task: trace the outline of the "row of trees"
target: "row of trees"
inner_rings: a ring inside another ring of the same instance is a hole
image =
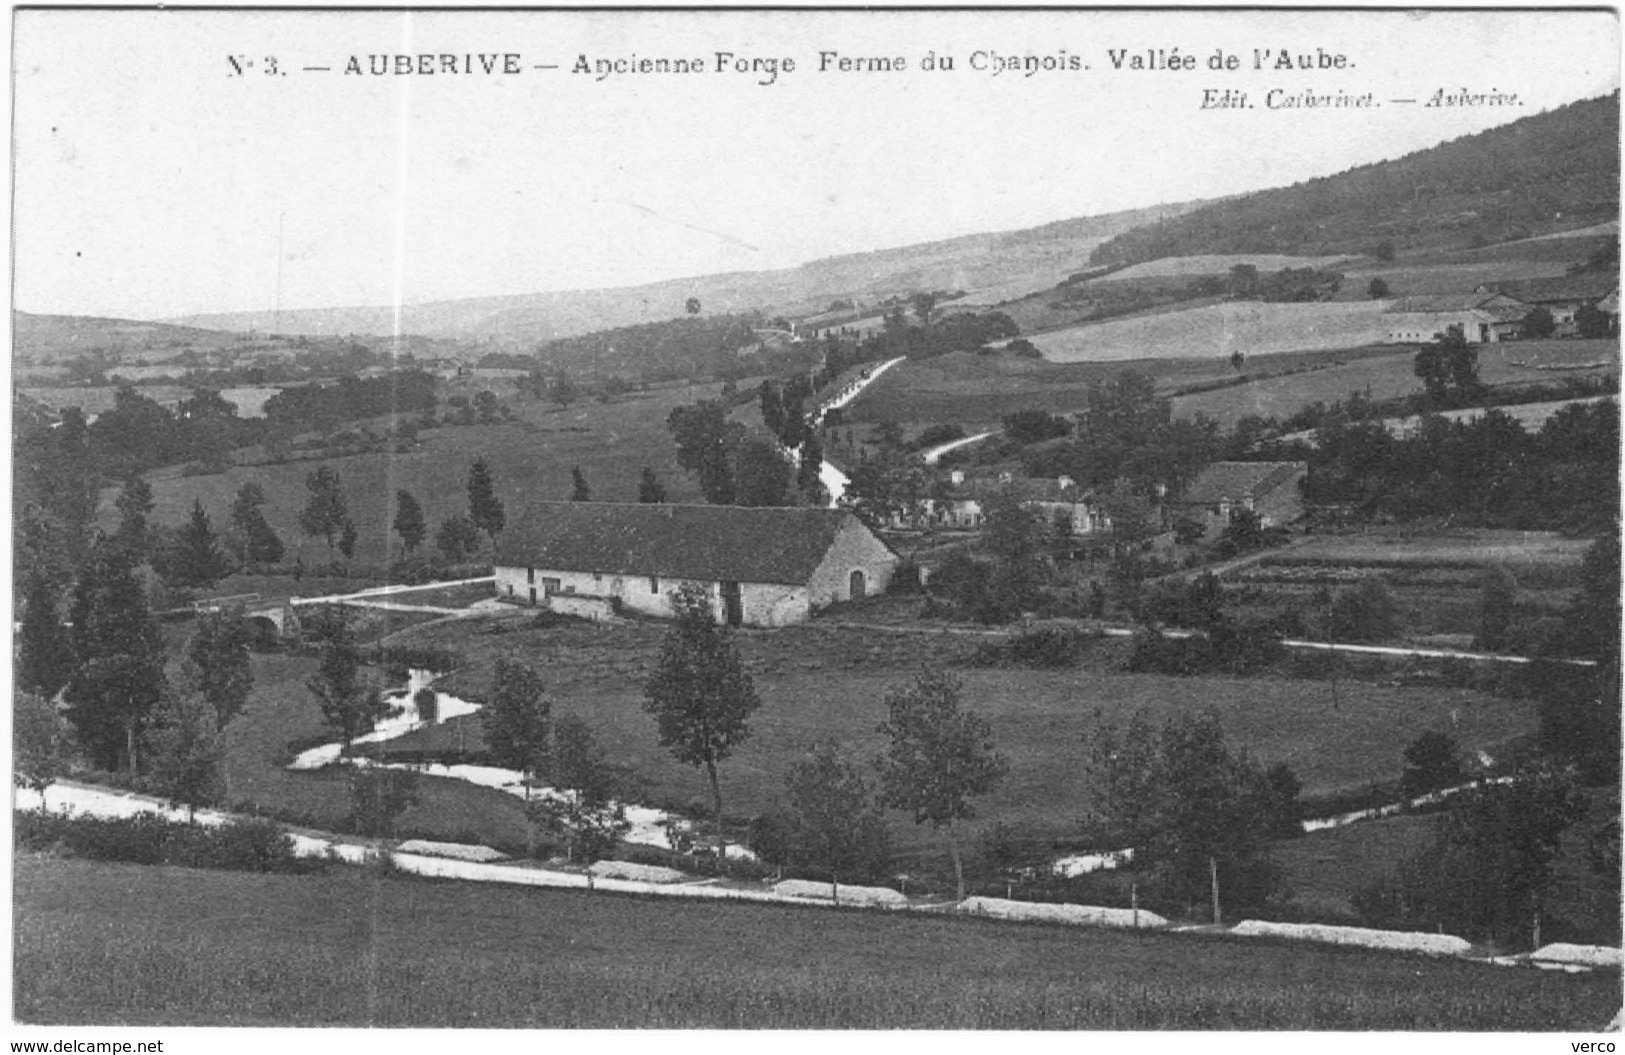
[[[749,436],[743,424],[729,420],[725,404],[708,400],[672,409],[667,422],[677,446],[677,464],[696,476],[703,497],[710,504],[757,506],[821,505],[823,497],[818,474],[823,453],[815,435],[806,435],[793,466],[772,441]]]

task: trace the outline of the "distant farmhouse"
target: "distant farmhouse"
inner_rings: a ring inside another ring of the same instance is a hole
[[[824,606],[885,592],[899,557],[849,511],[817,508],[750,508],[729,506],[576,502],[543,502],[532,505],[517,525],[503,534],[494,559],[499,598],[599,620],[617,612],[671,616],[670,596],[684,584],[699,584],[711,595],[719,620],[735,626],[775,627],[802,622]]]
[[[1053,479],[1018,478],[1007,472],[996,478],[967,478],[963,470],[954,470],[950,477],[950,489],[928,502],[925,521],[932,526],[975,530],[983,525],[986,507],[990,500],[1001,493],[1012,492],[1020,503],[1040,511],[1048,524],[1058,523],[1064,518],[1074,536],[1109,530],[1110,524],[1097,495],[1076,485],[1072,478],[1063,476]],[[895,526],[921,526],[899,524]]]
[[[1530,306],[1544,307],[1550,312],[1556,325],[1555,336],[1572,336],[1579,332],[1575,315],[1582,307],[1590,306],[1618,314],[1618,276],[1611,273],[1583,273],[1571,275],[1489,283],[1479,286],[1479,291],[1497,293],[1510,297]],[[1603,302],[1611,297],[1613,308],[1603,307]]]
[[[1245,509],[1257,514],[1261,527],[1285,526],[1302,516],[1304,509],[1301,484],[1307,475],[1307,462],[1217,462],[1206,467],[1178,499],[1171,503],[1170,513],[1173,518],[1191,520],[1204,526],[1204,537],[1216,536],[1228,526],[1235,511]]]
[[[1482,289],[1475,293],[1416,296],[1398,299],[1384,311],[1388,343],[1428,343],[1439,339],[1453,326],[1459,326],[1468,343],[1493,343],[1521,337],[1523,319],[1534,306],[1499,291]]]

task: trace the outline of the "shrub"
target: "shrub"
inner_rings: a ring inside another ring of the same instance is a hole
[[[120,818],[29,812],[16,814],[16,841],[24,849],[57,850],[94,860],[141,864],[161,864],[249,871],[300,871],[316,867],[312,862],[296,857],[293,839],[273,822],[259,818],[234,821],[216,828],[171,820],[151,811]]]

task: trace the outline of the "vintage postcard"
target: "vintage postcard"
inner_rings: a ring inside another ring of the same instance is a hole
[[[1475,1032],[1495,1045],[1620,1027],[1619,21],[1614,9],[249,9],[16,7],[12,21],[13,1051],[186,1052],[237,1026],[248,1041],[383,1048],[404,1030],[469,1029],[518,1051],[527,1030],[989,1030],[1270,1032]]]

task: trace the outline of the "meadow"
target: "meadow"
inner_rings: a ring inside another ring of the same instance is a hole
[[[605,404],[581,402],[562,409],[552,403],[504,398],[514,409],[517,421],[491,425],[445,426],[420,432],[418,442],[405,454],[389,451],[323,459],[340,475],[350,515],[359,532],[355,563],[368,565],[400,557],[400,541],[392,532],[396,490],[412,491],[422,505],[431,534],[425,545],[432,551],[434,530],[446,516],[467,513],[466,475],[474,459],[484,456],[490,465],[511,526],[531,500],[568,500],[572,490],[571,469],[580,465],[597,500],[635,501],[642,467],[654,468],[673,501],[699,501],[699,491],[691,475],[680,469],[666,420],[671,408],[717,395],[719,385],[676,387],[636,394]],[[267,494],[266,517],[288,548],[287,562],[299,557],[308,565],[329,561],[326,543],[298,531],[297,518],[308,497],[305,480],[317,463],[300,461],[274,465],[238,466],[218,474],[187,477],[172,469],[153,474],[154,520],[177,525],[187,517],[194,500],[201,500],[218,530],[225,525],[236,492],[244,482],[257,481]],[[105,517],[116,491],[104,494]]]
[[[21,1023],[82,1025],[607,1028],[1558,1030],[1597,1030],[1618,1010],[1618,974],[1576,977],[1361,951],[1179,935],[1114,933],[954,918],[904,917],[778,906],[681,904],[614,895],[405,880],[349,868],[321,876],[277,876],[96,863],[23,854],[14,867],[14,1014]]]
[[[1533,728],[1531,706],[1465,689],[1403,687],[1359,681],[1338,684],[1277,678],[1175,677],[1074,670],[983,669],[962,665],[980,639],[943,635],[891,634],[818,624],[772,632],[743,632],[739,644],[763,704],[751,721],[751,737],[720,767],[727,813],[745,818],[783,797],[785,776],[792,764],[819,742],[835,742],[852,760],[867,764],[884,746],[875,728],[885,718],[884,695],[927,666],[952,665],[963,682],[963,703],[989,718],[996,743],[1011,763],[1006,782],[977,806],[981,823],[1009,822],[1049,841],[1075,840],[1089,794],[1084,762],[1097,711],[1116,722],[1142,712],[1153,720],[1211,707],[1219,713],[1228,737],[1265,763],[1289,763],[1312,796],[1398,777],[1403,747],[1423,731],[1456,722],[1452,734],[1471,748],[1501,743]],[[533,627],[488,635],[471,623],[447,623],[404,632],[396,640],[450,647],[463,654],[465,664],[441,683],[446,690],[475,700],[486,697],[497,656],[520,657],[543,673],[557,713],[579,714],[594,727],[613,760],[630,766],[644,780],[643,801],[670,808],[704,801],[704,780],[696,770],[677,763],[658,743],[653,722],[643,709],[643,686],[655,662],[664,628],[657,625]],[[894,840],[902,853],[936,855],[941,847],[899,815],[892,824]],[[462,740],[472,748],[480,743],[478,717],[450,721],[468,726]],[[389,744],[408,757],[419,747],[411,734]]]

